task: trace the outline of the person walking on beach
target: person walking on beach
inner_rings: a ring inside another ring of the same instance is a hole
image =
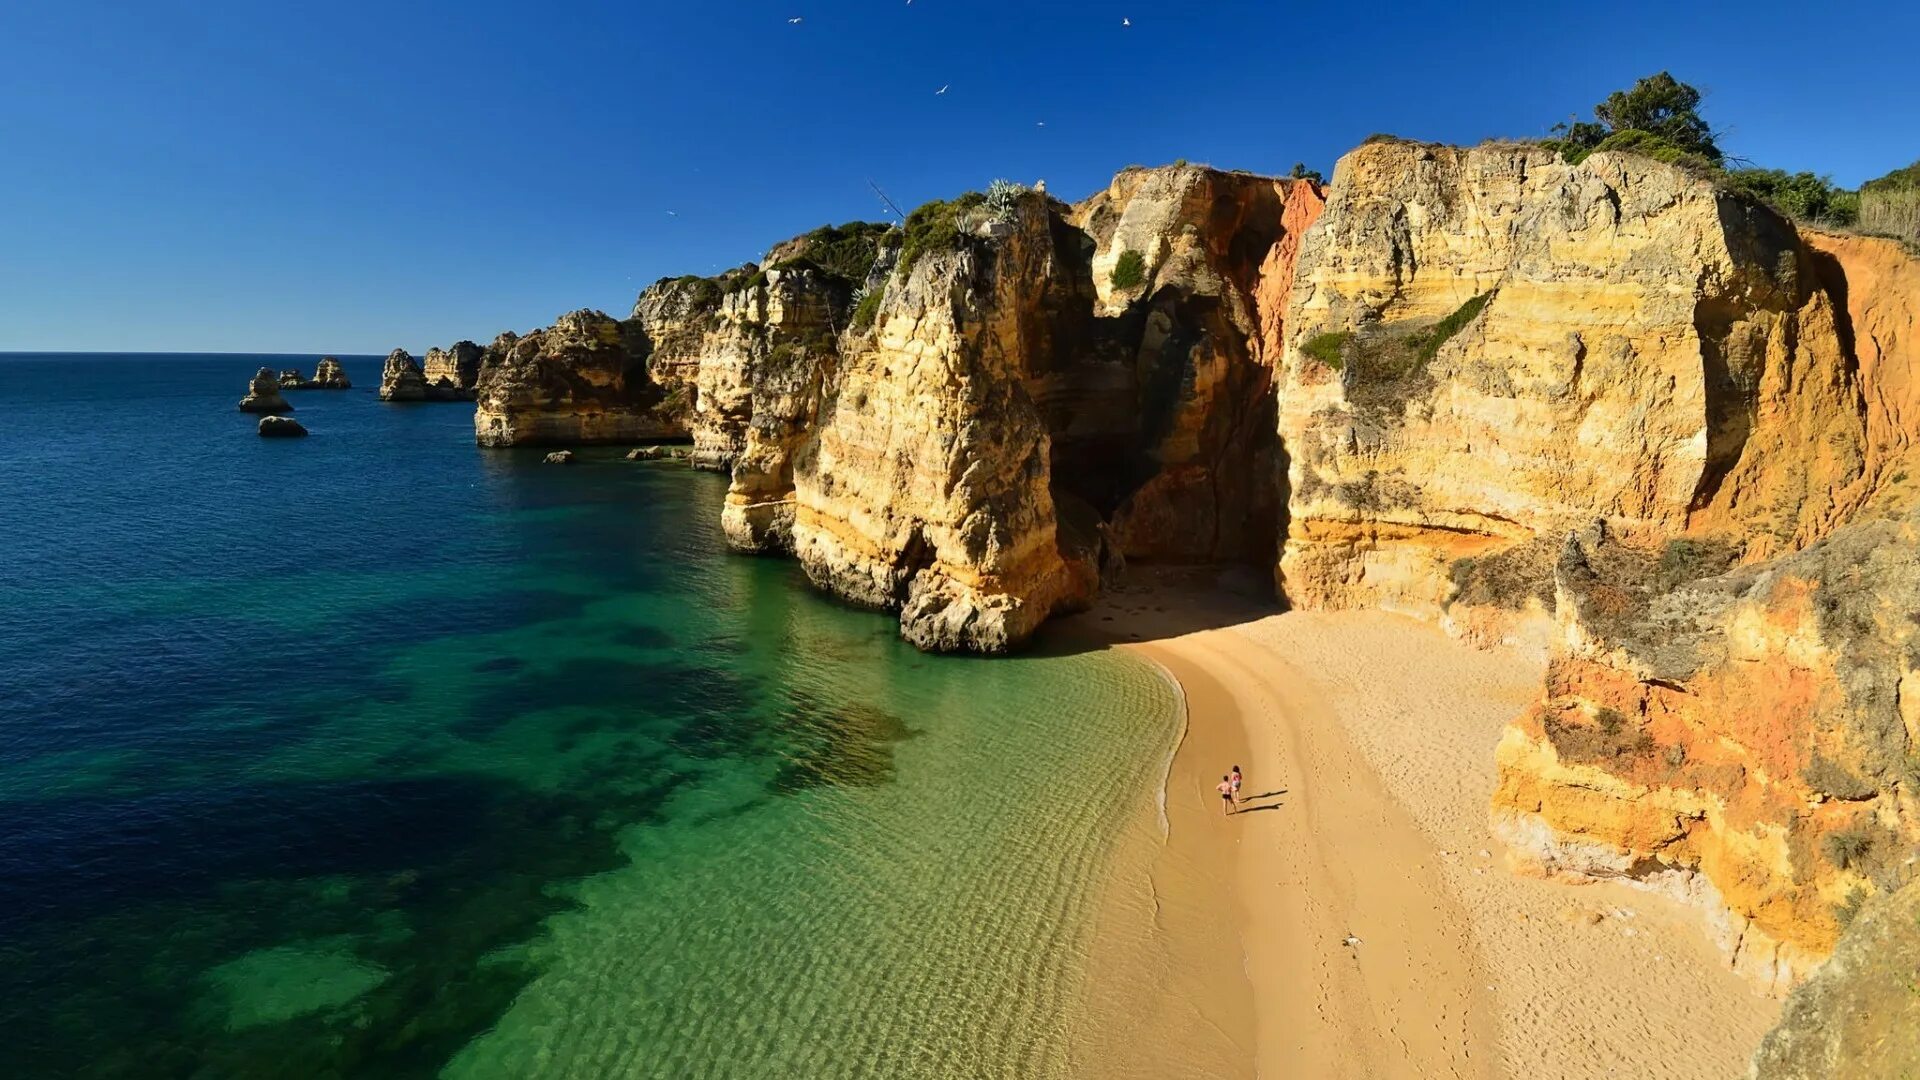
[[[1221,783],[1216,786],[1222,797],[1224,814],[1231,815],[1235,813],[1234,792],[1234,785],[1231,777],[1223,775]]]
[[[1230,774],[1231,790],[1233,801],[1236,805],[1240,802],[1239,794],[1242,787],[1243,779],[1241,770],[1238,765],[1234,765]]]

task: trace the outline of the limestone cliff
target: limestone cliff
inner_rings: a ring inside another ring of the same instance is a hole
[[[520,335],[503,334],[483,355],[476,387],[475,431],[478,442],[485,446],[610,443],[682,438],[686,435],[685,401],[648,377],[644,332],[634,321],[617,321],[598,311],[580,310],[560,316],[551,327]]]
[[[395,349],[388,355],[383,368],[381,384],[378,393],[379,400],[394,402],[415,402],[428,400],[426,379],[418,363],[405,349]]]
[[[809,438],[795,461],[791,548],[815,583],[855,603],[900,610],[903,636],[926,648],[1000,653],[1024,641],[1047,616],[1086,600],[1093,586],[1093,569],[1063,556],[1049,474],[1050,443],[1045,422],[1025,383],[1051,346],[1048,313],[1058,295],[1072,291],[1071,264],[1056,251],[1055,216],[1045,197],[1029,194],[994,218],[986,213],[953,222],[953,240],[934,243],[895,269],[871,330],[846,344]]]
[[[1184,561],[1265,560],[1277,542],[1280,501],[1272,371],[1262,333],[1279,334],[1261,310],[1258,294],[1267,280],[1291,280],[1299,240],[1324,205],[1318,186],[1309,182],[1178,166],[1122,171],[1104,191],[1075,206],[1067,221],[1091,241],[1086,274],[1095,302],[1081,341],[1041,361],[1033,389],[1054,430],[1054,469],[1064,485],[1109,517],[1116,545],[1129,558]]]
[[[1658,537],[1690,530],[1735,538],[1751,558],[1805,546],[1840,522],[1862,500],[1872,437],[1862,421],[1862,387],[1821,262],[1781,217],[1677,168],[1626,154],[1598,153],[1577,166],[1530,145],[1459,149],[1381,140],[1341,159],[1324,219],[1308,237],[1290,301],[1279,428],[1289,456],[1290,526],[1278,574],[1289,599],[1312,606],[1384,606],[1436,618],[1448,604],[1545,611],[1556,537],[1598,515],[1624,534]],[[1798,467],[1776,468],[1785,453]]]
[[[1498,752],[1500,783],[1494,802],[1494,823],[1520,857],[1556,875],[1627,878],[1707,905],[1736,966],[1781,991],[1826,956],[1850,912],[1867,896],[1897,888],[1912,876],[1920,831],[1920,589],[1920,512],[1864,516],[1793,556],[1691,580],[1687,560],[1696,542],[1678,540],[1657,560],[1592,530],[1568,541],[1555,572],[1560,646],[1550,664],[1544,698],[1507,729]]]
[[[1752,1080],[1909,1080],[1920,1063],[1920,882],[1886,899],[1867,905],[1841,939],[1832,959],[1787,1000],[1779,1026],[1769,1033],[1753,1058]]]
[[[422,362],[422,376],[426,385],[426,397],[431,400],[470,400],[474,398],[483,349],[473,341],[463,340],[445,349],[437,347],[430,348]]]

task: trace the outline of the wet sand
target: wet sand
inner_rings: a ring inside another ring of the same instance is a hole
[[[1569,886],[1512,873],[1486,821],[1500,727],[1538,692],[1538,664],[1457,644],[1429,625],[1382,613],[1266,613],[1253,601],[1190,581],[1122,586],[1083,620],[1086,626],[1165,669],[1185,690],[1188,720],[1168,776],[1164,835],[1152,882],[1159,961],[1168,968],[1157,993],[1132,1003],[1139,1020],[1113,1057],[1138,1067],[1100,1066],[1107,1075],[1314,1077],[1705,1077],[1738,1075],[1779,1008],[1735,976],[1707,937],[1699,912],[1621,884]],[[1247,774],[1240,813],[1224,817],[1213,785],[1236,762]]]

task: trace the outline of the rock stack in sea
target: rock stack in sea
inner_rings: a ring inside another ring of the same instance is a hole
[[[257,427],[257,434],[262,437],[282,438],[287,437],[302,437],[309,434],[306,428],[296,420],[290,417],[274,415],[263,416]]]
[[[394,402],[415,402],[428,400],[427,384],[421,367],[405,349],[395,349],[388,355],[383,369],[381,385],[377,394],[380,400]]]
[[[430,348],[425,357],[422,366],[428,400],[447,401],[473,400],[484,349],[472,341],[463,340],[445,349],[437,347]]]
[[[351,388],[351,384],[343,368],[335,357],[323,357],[318,363],[313,379],[308,384],[309,388],[320,389],[334,389],[343,390]]]
[[[283,369],[277,373],[277,380],[282,390],[296,390],[309,388],[311,385],[301,374],[298,369]]]
[[[262,367],[250,381],[248,392],[238,403],[238,410],[251,413],[272,414],[291,412],[294,408],[283,398],[277,375],[272,369]]]

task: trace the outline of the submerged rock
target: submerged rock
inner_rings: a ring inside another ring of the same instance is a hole
[[[387,357],[378,394],[381,401],[412,402],[428,400],[427,385],[421,367],[405,349],[395,349]]]
[[[576,458],[572,451],[562,450],[546,454],[543,461],[548,464],[572,464]]]
[[[302,437],[309,434],[302,424],[290,417],[269,415],[262,418],[256,431],[260,437]]]
[[[291,412],[293,408],[281,394],[280,384],[274,370],[262,367],[250,382],[248,393],[238,402],[238,409],[242,412],[272,414]]]

